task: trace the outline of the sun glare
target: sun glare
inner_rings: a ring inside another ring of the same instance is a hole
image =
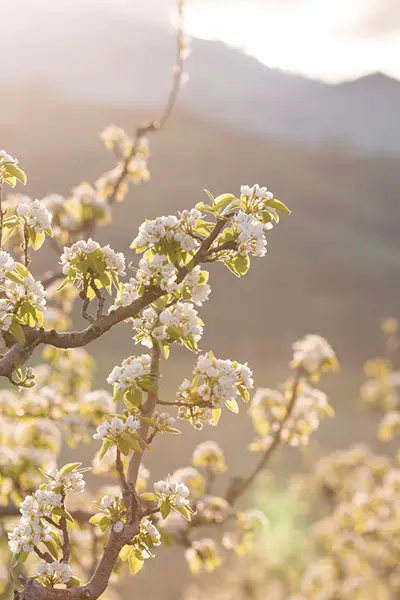
[[[384,45],[378,41],[355,39],[350,35],[352,26],[360,15],[360,5],[346,0],[312,0],[300,3],[286,3],[280,0],[275,2],[262,3],[250,0],[245,1],[231,0],[227,2],[205,2],[189,4],[188,19],[188,30],[191,35],[203,39],[216,39],[248,53],[270,67],[279,68],[309,76],[336,81],[361,75],[372,70],[390,70],[388,40]]]

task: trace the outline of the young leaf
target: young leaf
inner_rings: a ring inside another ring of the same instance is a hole
[[[76,587],[82,585],[82,580],[77,577],[73,576],[72,576],[66,584],[66,587],[69,588]]]
[[[128,559],[132,551],[132,546],[126,545],[124,545],[119,554],[120,559],[124,562],[126,562]]]
[[[144,500],[158,502],[159,499],[156,494],[150,492],[146,492],[139,495],[139,499],[140,498]]]
[[[83,464],[81,462],[77,462],[75,463],[69,463],[65,465],[60,469],[60,473],[61,475],[65,475],[70,473]]]
[[[25,335],[21,325],[14,320],[11,325],[9,329],[10,332],[17,341],[19,344],[24,345],[25,343]]]
[[[58,557],[58,548],[56,542],[53,540],[49,540],[43,543],[45,544],[45,545],[49,551],[52,557],[56,559],[57,561]]]
[[[136,557],[135,552],[131,552],[128,559],[129,568],[131,573],[135,574],[140,571],[143,566],[144,562],[144,561]]]
[[[107,438],[103,440],[103,441],[101,449],[99,453],[99,460],[101,460],[109,449],[113,444],[113,441]]]
[[[27,178],[25,172],[23,171],[15,165],[9,164],[11,165],[7,165],[7,172],[12,176],[19,180],[22,184],[26,185],[27,181]]]
[[[109,517],[103,513],[97,513],[89,519],[89,523],[100,527],[106,523],[109,524]]]
[[[237,401],[234,399],[230,399],[232,400],[227,400],[225,404],[226,404],[227,408],[233,412],[233,413],[238,414],[239,412],[239,407]]]
[[[159,508],[160,508],[160,512],[164,520],[165,519],[166,519],[170,513],[171,511],[171,506],[166,502],[162,502]]]
[[[73,523],[75,521],[74,520],[71,514],[63,508],[61,507],[55,507],[52,512],[58,516],[63,517],[68,521]]]

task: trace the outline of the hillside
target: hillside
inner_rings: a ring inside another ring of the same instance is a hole
[[[360,156],[344,152],[305,150],[236,133],[215,122],[200,119],[179,111],[162,132],[151,140],[153,156],[150,165],[153,178],[150,184],[131,191],[129,200],[115,208],[115,227],[102,229],[97,236],[119,249],[126,251],[142,219],[173,211],[201,200],[204,186],[216,194],[227,191],[237,191],[242,182],[257,182],[266,184],[293,209],[293,214],[270,233],[268,255],[265,260],[255,260],[246,281],[238,281],[221,267],[213,275],[213,298],[202,310],[208,325],[204,345],[214,343],[223,350],[238,348],[241,354],[279,364],[288,358],[288,347],[295,337],[309,331],[318,331],[329,337],[342,357],[357,365],[375,349],[377,324],[382,316],[398,312],[400,292],[400,238],[398,233],[400,174],[397,159]],[[9,92],[1,90],[2,104],[0,131],[1,145],[17,156],[29,175],[28,194],[39,197],[47,192],[66,192],[83,178],[94,179],[113,163],[96,135],[104,125],[112,122],[130,129],[144,113],[82,102],[66,102],[47,91],[42,93],[33,87]],[[49,265],[54,257],[50,254],[42,259]]]
[[[377,73],[343,85],[332,85],[265,67],[256,60],[220,43],[194,39],[192,45],[193,52],[187,63],[189,82],[180,99],[181,106],[202,118],[220,120],[235,129],[255,135],[319,147],[333,143],[360,151],[400,154],[400,131],[397,126],[400,116],[400,82]],[[59,90],[65,97],[130,106],[160,105],[166,93],[174,54],[174,40],[170,31],[136,18],[117,2],[109,5],[61,0],[4,0],[8,19],[1,38],[0,67],[2,80],[19,84],[35,81]]]

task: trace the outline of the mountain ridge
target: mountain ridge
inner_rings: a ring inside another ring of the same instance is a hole
[[[400,81],[380,73],[372,74],[339,84],[331,84],[265,66],[255,58],[231,48],[219,41],[206,41],[195,38],[192,43],[193,52],[185,67],[189,74],[189,82],[179,96],[179,105],[202,118],[220,120],[237,129],[255,135],[318,147],[333,144],[359,152],[400,155],[400,129],[396,126],[400,119]],[[81,11],[64,3],[48,4],[47,10],[37,11],[34,4],[14,0],[10,5],[15,17],[11,14],[0,43],[8,52],[0,52],[0,68],[5,80],[17,85],[35,79],[55,88],[67,97],[120,105],[157,107],[163,102],[168,90],[175,49],[174,39],[163,26],[147,23],[129,14],[102,5],[94,11],[92,5],[85,5]]]

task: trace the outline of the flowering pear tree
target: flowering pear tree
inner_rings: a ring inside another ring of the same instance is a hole
[[[5,196],[9,187],[26,184],[26,176],[15,157],[0,150],[0,326],[3,348],[0,360],[0,376],[10,385],[0,392],[0,531],[9,548],[0,547],[6,571],[0,571],[0,596],[17,600],[94,600],[109,593],[111,580],[127,571],[136,574],[161,544],[181,545],[192,572],[213,571],[224,561],[223,552],[247,553],[266,521],[260,510],[237,510],[236,504],[267,466],[279,445],[304,446],[322,418],[333,414],[325,395],[313,386],[323,372],[336,369],[335,353],[323,337],[309,334],[294,345],[291,376],[279,390],[257,389],[249,407],[256,435],[250,449],[260,453],[260,459],[248,476],[232,478],[224,495],[214,494],[215,478],[227,469],[224,453],[215,441],[202,442],[195,450],[190,464],[152,484],[143,460],[156,437],[180,434],[180,427],[215,428],[224,410],[239,413],[241,403],[249,403],[254,381],[249,365],[219,357],[200,347],[204,324],[198,313],[211,292],[207,267],[215,263],[241,279],[254,261],[266,255],[268,231],[291,211],[265,187],[243,185],[237,193],[210,194],[189,209],[142,223],[131,245],[131,261],[108,245],[102,246],[95,240],[96,227],[110,221],[114,203],[125,199],[130,181],[137,185],[149,181],[147,134],[160,130],[171,113],[182,77],[182,62],[187,50],[182,28],[183,2],[179,1],[177,55],[170,95],[161,118],[138,127],[134,139],[118,127],[110,126],[100,136],[116,156],[117,166],[92,184],[82,182],[66,198],[53,193],[37,201],[21,194]],[[131,329],[134,342],[147,350],[125,358],[106,378],[107,389],[93,389],[93,359],[85,348],[117,326]],[[181,382],[174,401],[165,401],[159,383],[160,361],[167,360],[178,344],[194,354],[193,372]],[[99,444],[91,467],[80,462],[58,465],[62,440],[74,445],[92,439]],[[58,266],[50,272],[35,276],[35,253],[44,245],[56,253]],[[97,476],[113,476],[116,482],[93,496],[85,486],[85,473],[90,467]],[[73,330],[70,314],[76,304],[87,326]],[[33,362],[41,351],[42,362],[32,367]],[[208,532],[213,524],[217,535]]]

